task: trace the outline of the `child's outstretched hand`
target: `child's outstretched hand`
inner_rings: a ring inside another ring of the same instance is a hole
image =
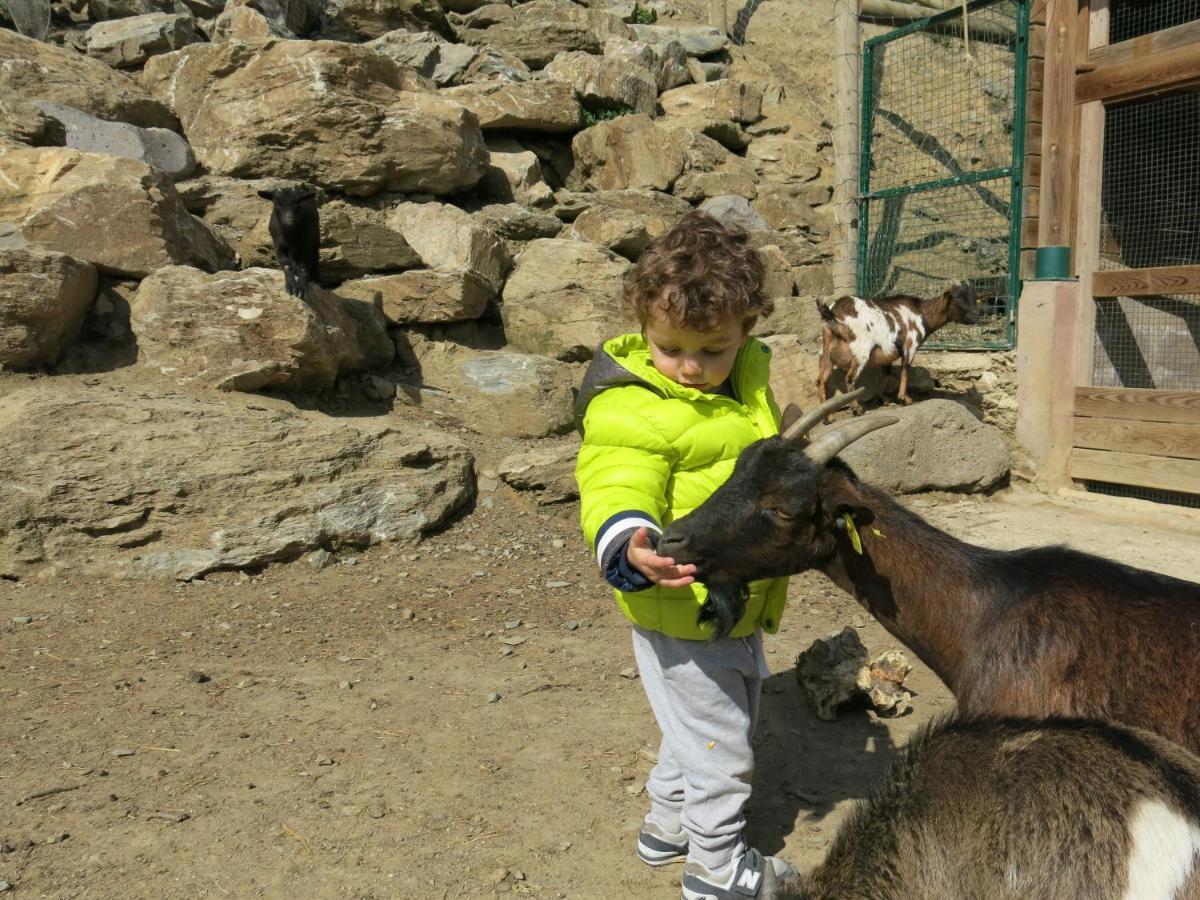
[[[659,556],[649,542],[647,527],[640,527],[633,535],[628,544],[626,552],[629,563],[653,583],[665,587],[682,587],[695,582],[696,565],[692,564],[677,566],[672,558]]]

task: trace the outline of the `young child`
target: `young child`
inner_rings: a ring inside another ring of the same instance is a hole
[[[758,439],[778,433],[779,412],[768,386],[769,348],[748,335],[757,318],[774,308],[762,293],[764,266],[741,232],[729,230],[706,213],[689,214],[642,254],[625,295],[643,330],[608,340],[599,348],[585,378],[576,409],[582,416],[583,441],[577,464],[583,530],[624,615],[632,622],[634,651],[643,684],[662,735],[658,759],[647,784],[651,805],[638,838],[637,855],[652,867],[686,859],[681,891],[685,900],[766,899],[779,897],[797,876],[788,864],[750,849],[743,838],[744,808],[751,792],[752,746],[762,681],[767,674],[761,632],[776,632],[786,596],[786,578],[751,584],[745,615],[725,640],[711,640],[711,626],[696,623],[707,592],[694,578],[695,568],[655,554],[656,539],[666,525],[697,507],[730,475],[740,451]]]

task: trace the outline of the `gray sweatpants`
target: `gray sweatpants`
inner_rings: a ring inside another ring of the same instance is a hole
[[[754,760],[751,740],[756,724],[763,678],[768,675],[760,632],[745,638],[731,638],[711,642],[679,639],[633,626],[633,645],[640,676],[662,735],[659,757],[646,786],[652,802],[648,819],[671,832],[683,827],[689,835],[689,857],[712,869],[726,865],[740,849],[745,822],[744,807],[750,795]]]

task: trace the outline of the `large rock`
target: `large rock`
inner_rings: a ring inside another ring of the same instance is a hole
[[[99,60],[115,68],[137,68],[152,56],[176,50],[197,40],[194,21],[190,15],[152,13],[152,14],[97,23],[88,30],[85,38],[88,56]]]
[[[820,192],[815,195],[810,185],[802,183],[774,183],[769,181],[759,186],[753,205],[756,212],[774,229],[799,230],[819,240],[829,235],[832,223],[829,215],[813,208],[823,202]],[[753,165],[743,160],[746,165]]]
[[[265,228],[273,204],[259,195],[259,191],[295,186],[298,182],[282,179],[238,179],[214,175],[205,175],[201,177],[178,182],[175,187],[188,211],[201,218],[210,229],[238,251],[242,267],[257,265],[275,265],[273,246]],[[318,204],[325,195],[318,188]],[[263,236],[259,237],[256,233],[260,225]]]
[[[650,117],[643,115],[628,115],[613,120],[601,122],[576,134],[572,141],[574,165],[567,184],[574,190],[617,190],[635,187],[668,192],[685,169],[686,132],[658,127]]]
[[[441,5],[435,0],[327,0],[324,6],[321,36],[325,39],[354,42],[371,40],[399,28],[422,31],[432,31],[444,37],[453,37],[453,31],[446,19]]]
[[[572,236],[599,244],[635,262],[647,245],[680,221],[692,208],[687,202],[667,194],[646,190],[631,189],[623,191],[607,191],[594,194],[594,204],[579,214],[574,220],[571,231]]]
[[[466,42],[475,46],[492,46],[511,54],[534,69],[545,67],[560,51],[578,51],[600,53],[606,40],[612,36],[625,37],[626,27],[619,16],[603,10],[588,9],[567,0],[532,0],[517,7],[512,18],[485,29],[463,28],[459,35]]]
[[[486,82],[463,85],[446,89],[440,93],[464,106],[474,114],[484,130],[511,129],[548,133],[570,133],[580,128],[581,108],[570,85],[554,81],[530,81],[521,83]]]
[[[657,88],[660,92],[688,83],[691,79],[688,69],[688,58],[680,43],[670,40],[658,43],[629,40],[623,37],[612,37],[604,45],[603,52],[604,58],[627,66],[648,69],[655,73]]]
[[[516,350],[571,361],[588,359],[600,341],[622,331],[622,284],[630,265],[628,261],[607,250],[587,243],[561,239],[541,239],[530,242],[520,256],[505,286],[501,311],[509,344]]]
[[[755,139],[747,150],[746,156],[755,166],[756,170],[763,180],[806,183],[817,179],[821,173],[820,159],[812,141],[803,141],[788,135],[766,135]]]
[[[268,17],[258,10],[242,3],[230,2],[213,22],[209,30],[211,42],[218,43],[230,41],[253,44],[261,44],[275,38],[291,39],[296,36],[281,25],[278,21]]]
[[[215,269],[233,266],[233,254],[228,246],[185,208],[167,175],[138,161],[62,148],[0,149],[0,246],[25,246],[61,252],[91,263],[106,273],[142,277],[162,266],[180,263]]]
[[[212,173],[244,178],[277,177],[304,180],[353,196],[369,196],[381,191],[451,193],[473,187],[482,175],[487,153],[476,118],[458,103],[424,89],[416,73],[367,48],[330,41],[284,41],[255,45],[237,43],[197,45],[150,60],[140,78],[151,92],[170,104],[179,117],[197,158]]]
[[[138,160],[169,175],[174,179],[184,178],[196,169],[196,161],[186,141],[174,131],[161,128],[143,128],[123,122],[110,122],[64,105],[43,101],[32,101],[44,114],[58,123],[64,133],[64,146],[92,153],[108,154]]]
[[[193,579],[216,569],[254,567],[294,558],[311,549],[353,548],[391,541],[412,542],[440,526],[474,495],[470,455],[451,435],[407,418],[335,418],[299,410],[293,404],[268,397],[207,397],[152,390],[40,383],[0,398],[0,428],[7,452],[0,454],[0,573],[24,576],[39,566],[62,564],[99,576],[169,576]]]
[[[178,128],[178,122],[170,109],[131,79],[97,60],[22,36],[11,30],[0,28],[0,98],[21,97],[29,100],[38,99],[59,103],[88,112],[103,119],[121,121],[144,127]]]
[[[404,28],[392,30],[366,43],[366,47],[390,58],[399,64],[411,67],[424,77],[436,80],[435,73],[441,62],[441,49],[447,43],[438,39],[436,35],[425,31],[410,31]],[[474,48],[469,48],[471,59],[475,54]]]
[[[300,37],[308,34],[318,26],[321,12],[321,0],[227,0],[224,5],[224,11],[217,21],[217,27],[220,28],[222,19],[243,9],[257,13],[267,20],[271,33],[287,37]]]
[[[95,21],[115,20],[157,13],[188,13],[188,6],[178,0],[90,0],[86,5],[88,19]],[[198,11],[196,15],[205,15]]]
[[[285,292],[282,273],[263,269],[209,275],[188,267],[165,267],[143,281],[131,306],[131,323],[138,340],[140,362],[182,383],[194,383],[226,390],[254,391],[269,387],[289,391],[325,390],[333,387],[339,375],[389,363],[394,353],[382,314],[373,303],[339,297],[313,285],[303,301]]]
[[[648,67],[632,65],[626,60],[580,52],[565,52],[556,55],[544,71],[547,78],[571,85],[585,107],[591,109],[628,108],[635,112],[653,115],[656,109],[657,87],[657,73]]]
[[[635,24],[628,27],[634,39],[652,44],[661,45],[674,42],[682,46],[687,55],[697,57],[708,56],[721,50],[727,45],[727,38],[719,29],[710,26],[684,25]]]
[[[560,442],[540,441],[537,446],[506,456],[497,464],[496,471],[501,479],[515,490],[533,492],[539,504],[544,505],[570,501],[578,498],[578,484],[575,477],[575,467],[579,446],[577,440],[567,439]]]
[[[512,201],[527,206],[543,207],[553,203],[553,193],[543,178],[540,162],[536,154],[510,138],[497,137],[488,141],[489,161],[487,169],[479,187],[482,194],[489,198],[503,202]]]
[[[869,434],[841,452],[840,457],[865,481],[890,492],[909,493],[926,490],[985,491],[998,485],[1008,474],[1011,465],[1008,448],[1000,429],[980,422],[965,406],[950,400],[930,399],[905,408],[891,408],[872,415],[894,415],[900,418],[898,423]]]
[[[65,130],[60,123],[45,114],[38,106],[44,101],[30,101],[18,96],[0,96],[0,140],[35,146],[63,146],[66,139]]]
[[[386,319],[395,324],[434,324],[474,319],[481,315],[496,292],[480,275],[469,271],[449,272],[421,269],[394,274],[369,277],[345,282],[337,289],[339,294],[374,304],[378,303]]]
[[[737,227],[747,231],[756,231],[770,228],[765,220],[755,212],[746,197],[731,194],[712,196],[699,205],[699,209],[709,214],[727,226]]]
[[[727,120],[743,124],[751,124],[761,119],[762,90],[752,84],[731,79],[725,79],[702,84],[687,85],[665,92],[657,100],[666,116],[696,115],[706,118]]]
[[[539,238],[557,237],[563,226],[561,220],[549,213],[532,210],[516,204],[492,204],[482,208],[475,215],[476,220],[507,242],[523,242]]]
[[[416,344],[415,350],[420,369],[421,384],[420,401],[422,405],[454,418],[470,429],[487,436],[501,438],[537,438],[568,431],[573,425],[572,410],[575,377],[571,366],[547,358],[508,351],[478,351],[447,342],[430,341]]]
[[[470,272],[480,277],[494,296],[502,286],[511,262],[503,242],[487,228],[475,221],[469,213],[448,204],[432,203],[400,203],[390,213],[389,224],[403,235],[408,244],[418,253],[426,266],[444,272]]]
[[[63,254],[35,251],[0,249],[0,369],[26,369],[53,364],[78,333],[96,294],[98,276],[94,266]]]
[[[475,48],[462,44],[451,44],[442,50],[443,61],[434,74],[434,78],[440,85],[448,73],[454,79],[451,83],[471,83],[494,82],[514,83],[531,80],[534,76],[532,71],[519,57],[495,47],[483,46]],[[469,50],[475,51],[460,74],[456,68]]]

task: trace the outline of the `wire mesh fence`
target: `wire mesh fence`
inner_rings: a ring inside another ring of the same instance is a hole
[[[51,21],[51,5],[50,0],[7,0],[8,11],[18,32],[39,41],[45,41],[48,35]]]
[[[1101,202],[1100,267],[1103,271],[1200,264],[1200,93],[1189,92],[1112,105],[1106,111]],[[1097,386],[1200,391],[1200,295],[1180,295],[1097,298],[1093,383]]]
[[[863,297],[902,293],[934,297],[951,283],[969,280],[983,300],[983,314],[977,326],[948,326],[927,347],[996,348],[1013,346],[1015,305],[1019,292],[1020,177],[1022,173],[1028,17],[1027,0],[977,0],[969,5],[965,34],[962,13],[957,8],[867,41],[864,51],[863,133],[860,180],[858,291]]]
[[[1200,19],[1200,0],[1109,0],[1109,43],[1115,43]]]

